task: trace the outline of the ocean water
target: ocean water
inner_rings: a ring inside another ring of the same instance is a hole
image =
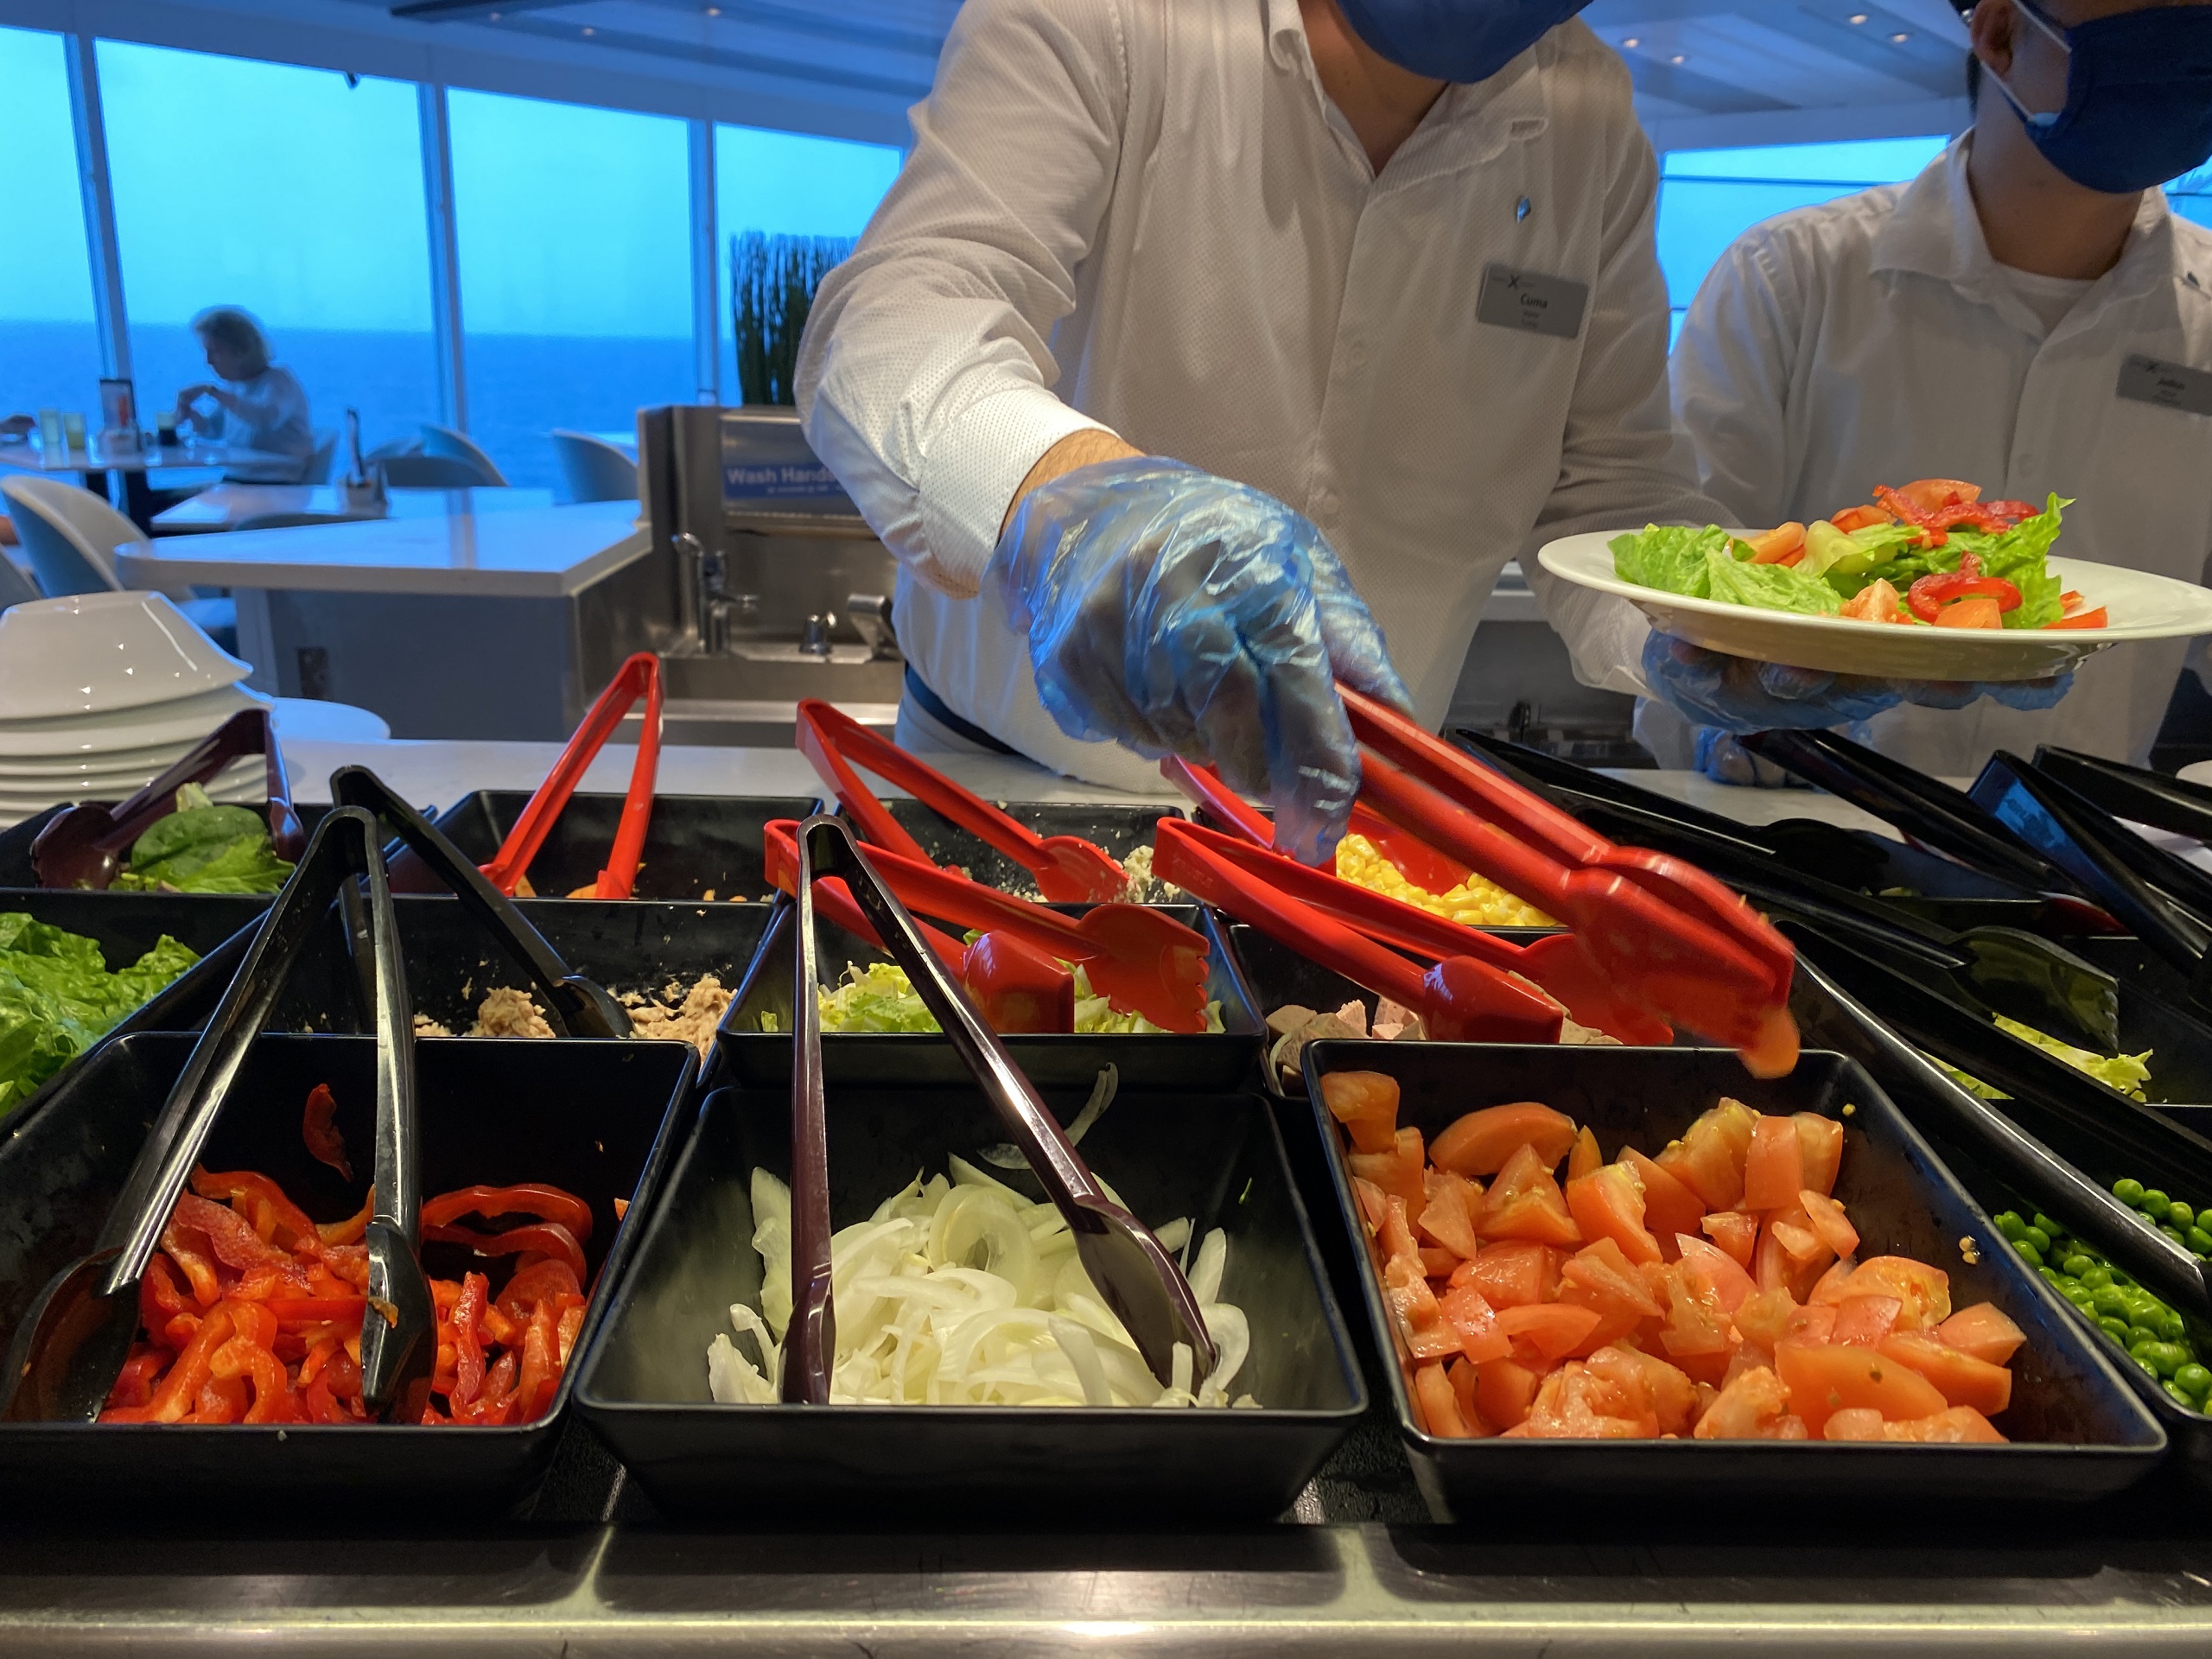
[[[639,407],[690,401],[696,393],[692,346],[690,339],[476,334],[465,345],[471,434],[515,486],[550,487],[556,475],[548,435],[556,427],[593,431],[630,430]],[[412,435],[420,422],[440,420],[434,342],[429,334],[294,329],[272,332],[278,360],[291,367],[308,391],[316,428],[340,430],[346,406],[360,410],[365,447]],[[41,405],[85,410],[97,425],[99,354],[92,325],[0,321],[0,413],[35,413]],[[179,388],[207,378],[205,364],[188,327],[141,325],[131,329],[134,377],[144,424],[173,403]]]

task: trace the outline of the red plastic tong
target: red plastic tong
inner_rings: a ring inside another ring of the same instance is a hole
[[[1120,903],[1101,904],[1077,918],[1007,894],[918,861],[868,845],[865,849],[878,873],[907,907],[988,935],[1006,933],[1054,962],[1081,963],[1096,991],[1120,1008],[1135,1010],[1168,1031],[1203,1032],[1209,945],[1205,937],[1154,908]],[[766,878],[787,893],[794,889],[798,868],[795,821],[778,820],[766,826]]]
[[[857,823],[864,840],[878,849],[927,864],[931,861],[858,776],[854,763],[889,781],[988,843],[1035,876],[1046,900],[1058,903],[1109,902],[1121,899],[1128,886],[1122,867],[1095,843],[1075,836],[1042,836],[826,702],[809,698],[798,703],[796,744]]]
[[[641,696],[646,700],[643,728],[620,823],[606,868],[598,873],[593,897],[604,900],[631,898],[652,813],[662,735],[664,693],[658,658],[647,652],[629,657],[597,698],[491,861],[480,868],[500,893],[512,898],[534,858],[593,761]]]

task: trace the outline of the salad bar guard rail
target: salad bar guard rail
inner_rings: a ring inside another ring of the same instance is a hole
[[[910,980],[1072,1235],[1084,1268],[1158,1380],[1166,1386],[1173,1374],[1175,1347],[1186,1348],[1197,1376],[1210,1375],[1219,1357],[1185,1278],[1151,1231],[1105,1192],[1000,1039],[942,967],[889,887],[881,880],[848,826],[833,817],[819,815],[799,826],[796,898],[797,980],[802,984],[817,981],[812,898],[817,878],[839,878]],[[830,1295],[830,1206],[818,1008],[801,999],[794,1027],[792,1207],[795,1344],[786,1355],[782,1397],[818,1405],[828,1401],[829,1356],[836,1348]]]
[[[234,715],[128,800],[113,809],[91,803],[69,807],[44,821],[31,844],[29,857],[40,887],[105,889],[111,885],[134,843],[152,824],[176,810],[176,792],[186,785],[206,784],[233,760],[255,753],[265,756],[267,817],[275,855],[289,862],[299,860],[308,836],[292,804],[285,764],[269,710],[254,707]]]
[[[415,1253],[419,1187],[414,1160],[413,1041],[408,998],[374,820],[359,810],[340,810],[325,819],[264,924],[220,1006],[195,1045],[90,1249],[49,1281],[14,1326],[0,1380],[0,1417],[13,1422],[92,1423],[105,1403],[141,1323],[139,1282],[296,958],[342,887],[365,879],[366,933],[373,969],[365,983],[375,1027],[374,1208],[367,1227],[371,1296],[394,1310],[378,1330],[364,1329],[360,1357],[364,1401],[387,1410],[413,1376],[428,1376],[422,1347],[433,1319],[429,1290]]]
[[[1956,1303],[1992,1300],[2024,1332],[2007,1420],[2011,1445],[1951,1445],[1677,1440],[1640,1441],[1436,1438],[1418,1425],[1401,1370],[1392,1363],[1389,1397],[1417,1479],[1437,1518],[1480,1519],[1506,1491],[1527,1498],[1735,1502],[1758,1497],[1919,1503],[1938,1491],[1988,1500],[2081,1502],[2125,1490],[2150,1474],[2168,1449],[2164,1433],[2089,1336],[2059,1307],[1885,1095],[1853,1061],[1832,1052],[1807,1052],[1787,1078],[1750,1079],[1725,1050],[1491,1047],[1325,1040],[1305,1050],[1307,1084],[1330,1149],[1343,1224],[1356,1239],[1365,1238],[1335,1125],[1321,1103],[1320,1078],[1338,1071],[1380,1071],[1399,1083],[1399,1121],[1431,1136],[1465,1112],[1495,1103],[1541,1099],[1593,1131],[1606,1157],[1625,1143],[1656,1150],[1724,1095],[1769,1113],[1812,1112],[1843,1122],[1845,1143],[1836,1188],[1872,1254],[1895,1250],[1942,1267],[1951,1274]],[[1397,1351],[1394,1324],[1374,1271],[1362,1281],[1370,1331],[1385,1356]],[[1979,1251],[1962,1260],[1961,1239],[1976,1240]]]

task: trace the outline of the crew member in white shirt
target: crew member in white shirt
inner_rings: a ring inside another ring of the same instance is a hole
[[[2159,0],[1983,0],[1970,11],[1974,125],[1916,179],[1785,214],[1747,232],[1711,271],[1688,314],[1671,365],[1675,420],[1695,449],[1704,488],[1742,525],[1808,521],[1868,499],[1872,486],[1934,475],[1972,481],[1990,499],[2069,498],[2059,550],[2073,556],[2202,582],[2212,546],[2212,233],[2171,213],[2159,185],[2212,156],[2212,5]],[[1983,702],[1957,713],[1903,706],[1873,716],[1866,730],[1881,750],[1935,775],[1971,775],[1992,751],[2053,744],[2145,762],[2190,648],[2179,640],[2114,647],[2087,661],[2067,699],[2045,709]],[[1694,741],[1670,709],[1640,709],[1637,731],[1664,760],[1681,761]],[[1777,780],[1708,728],[1695,742],[1709,771],[1736,781]]]
[[[290,370],[274,362],[270,345],[258,321],[241,308],[217,305],[197,314],[191,325],[203,348],[207,365],[221,384],[198,383],[178,393],[175,418],[202,436],[219,438],[228,445],[287,459],[233,465],[226,474],[245,481],[290,483],[302,480],[315,447],[306,392]]]
[[[1656,171],[1621,61],[1573,17],[1587,0],[967,0],[944,51],[931,97],[913,112],[916,149],[853,257],[822,285],[802,349],[797,392],[807,436],[903,565],[893,620],[910,667],[899,738],[910,750],[996,746],[1090,781],[1141,786],[1166,753],[1217,761],[1231,785],[1273,799],[1281,844],[1310,859],[1326,855],[1348,814],[1358,761],[1332,677],[1441,721],[1484,601],[1502,565],[1519,556],[1591,683],[1642,690],[1650,631],[1624,603],[1560,588],[1533,568],[1543,541],[1583,530],[1713,518],[1669,429],[1663,373],[1669,316],[1651,232]],[[1745,664],[1719,677],[1723,703],[1771,704]],[[1790,684],[1800,724],[1822,716],[1821,684]]]

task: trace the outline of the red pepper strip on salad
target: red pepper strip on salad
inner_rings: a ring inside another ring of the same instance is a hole
[[[2046,630],[2101,629],[2109,626],[2107,607],[2100,607],[2094,609],[2064,616],[2044,625]]]
[[[1916,580],[1910,588],[1906,601],[1914,614],[1924,621],[1934,622],[1947,604],[1976,595],[1994,599],[2000,613],[2017,609],[2023,601],[2018,587],[2007,580],[1980,575],[1978,557],[1970,552],[1962,554],[1960,569],[1955,573],[1932,572]]]
[[[560,1225],[578,1240],[588,1240],[593,1229],[589,1205],[561,1189],[540,1184],[519,1184],[505,1187],[472,1186],[434,1197],[423,1202],[420,1219],[424,1227],[444,1225],[472,1213],[487,1220],[519,1213]]]
[[[310,1155],[334,1170],[349,1183],[353,1176],[345,1145],[333,1122],[337,1103],[327,1084],[318,1084],[309,1093],[304,1109],[302,1136]]]
[[[450,1243],[467,1247],[480,1255],[489,1256],[535,1252],[566,1263],[580,1281],[586,1264],[581,1245],[567,1228],[553,1223],[537,1223],[491,1234],[453,1225],[423,1226],[420,1231],[423,1243]]]

